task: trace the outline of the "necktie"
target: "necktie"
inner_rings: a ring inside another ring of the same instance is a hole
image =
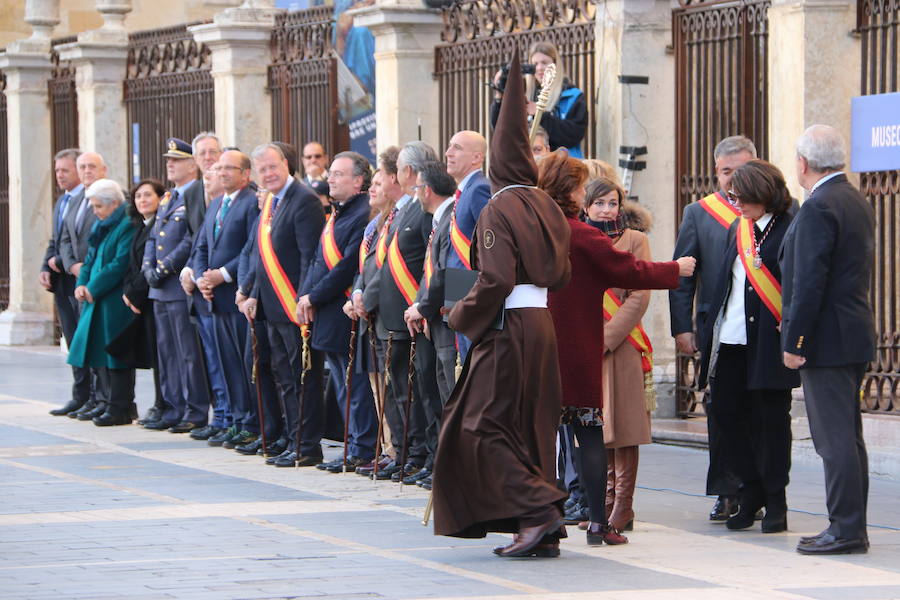
[[[278,196],[273,196],[271,208],[271,218],[274,218],[280,200]]]
[[[217,239],[222,226],[222,224],[229,210],[232,199],[229,195],[225,195],[221,206],[217,214],[214,229],[214,239]]]
[[[86,197],[85,197],[79,206],[78,210],[76,214],[76,230],[80,231],[83,225],[85,216],[89,203]]]
[[[71,196],[69,193],[66,193],[61,200],[58,212],[56,229],[57,237],[58,238],[61,231],[68,208],[68,204],[70,200]]]

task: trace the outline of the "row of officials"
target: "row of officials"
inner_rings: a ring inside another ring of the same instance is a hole
[[[40,277],[41,285],[53,292],[74,375],[72,400],[52,412],[106,426],[131,423],[137,416],[134,401],[134,368],[154,368],[156,403],[139,422],[144,428],[180,433],[246,454],[262,454],[276,467],[315,466],[333,472],[355,470],[362,474],[429,487],[441,413],[470,342],[448,328],[444,316],[446,269],[469,270],[469,243],[479,215],[491,193],[482,169],[487,145],[481,134],[464,130],[453,136],[442,159],[423,141],[382,151],[374,175],[363,155],[341,151],[330,162],[321,143],[306,143],[301,154],[304,176],[299,178],[296,149],[279,141],[258,146],[250,155],[223,145],[214,133],[202,132],[189,142],[170,137],[164,151],[169,189],[152,179],[137,182],[129,197],[107,176],[103,157],[95,152],[61,151],[55,161],[56,182],[63,191],[53,211],[53,229]],[[322,436],[346,440],[344,458],[323,463]]]

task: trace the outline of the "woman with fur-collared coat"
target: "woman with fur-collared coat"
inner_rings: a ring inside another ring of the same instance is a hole
[[[606,510],[611,527],[618,531],[629,530],[634,514],[632,506],[639,458],[638,445],[651,443],[650,410],[648,396],[653,390],[645,388],[651,357],[642,354],[629,339],[630,333],[638,326],[649,305],[650,291],[618,288],[609,288],[609,292],[622,303],[617,312],[605,320],[604,329],[603,394],[604,439],[607,451],[607,479]],[[630,253],[640,260],[652,261],[647,235],[653,219],[643,206],[624,201],[624,192],[614,181],[600,176],[588,186],[584,208],[587,223],[599,229],[610,238],[617,250]]]

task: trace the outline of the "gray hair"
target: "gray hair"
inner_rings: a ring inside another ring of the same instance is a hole
[[[749,152],[752,158],[757,158],[757,150],[753,142],[745,136],[741,135],[737,135],[724,138],[718,143],[714,150],[714,159],[717,160],[721,157],[737,154],[743,152]]]
[[[344,158],[351,160],[353,167],[352,176],[362,176],[363,180],[361,190],[363,192],[368,190],[371,184],[372,173],[369,161],[359,153],[351,151],[344,151],[336,155],[333,160]]]
[[[397,162],[410,167],[417,174],[422,170],[426,163],[434,161],[439,161],[438,157],[434,149],[426,143],[421,141],[408,142],[400,151]]]
[[[208,131],[204,131],[197,134],[193,139],[191,143],[192,149],[192,153],[196,155],[197,153],[197,143],[205,139],[214,139],[216,142],[219,149],[221,150],[223,146],[220,139],[214,132]]]
[[[81,153],[80,149],[74,148],[68,148],[58,151],[54,156],[54,161],[62,160],[68,158],[75,162]]]
[[[844,148],[844,140],[840,133],[833,127],[821,124],[815,124],[806,129],[797,142],[796,147],[797,155],[805,159],[811,170],[819,173],[843,170],[846,160]]]
[[[89,200],[96,198],[100,200],[103,205],[120,204],[124,202],[125,198],[121,187],[114,181],[110,179],[100,179],[91,184],[85,193],[85,197]]]
[[[259,159],[267,150],[274,150],[282,160],[287,160],[284,151],[279,145],[270,142],[258,145],[251,154],[251,158],[255,160]]]

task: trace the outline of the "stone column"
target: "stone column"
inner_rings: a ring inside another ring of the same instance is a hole
[[[675,185],[673,174],[675,157],[674,82],[674,57],[666,50],[671,41],[671,3],[664,0],[608,0],[597,7],[596,26],[596,46],[599,89],[598,105],[598,157],[618,168],[619,146],[646,146],[649,153],[639,159],[647,162],[646,169],[635,173],[631,192],[654,216],[653,228],[649,234],[652,257],[656,260],[670,260],[676,236]],[[658,416],[674,416],[675,347],[671,337],[667,293],[654,292],[642,322],[654,346],[654,373],[658,395]],[[648,83],[620,83],[619,75],[648,77]]]
[[[8,309],[0,314],[0,345],[31,345],[52,343],[52,296],[39,286],[37,278],[50,233],[52,180],[51,116],[47,83],[51,73],[50,50],[50,34],[59,21],[58,0],[29,0],[26,5],[26,21],[34,28],[31,38],[12,43],[0,57],[0,68],[7,77],[6,95],[7,99],[9,194],[10,299]]]
[[[76,70],[76,87],[78,100],[79,146],[84,151],[95,151],[103,156],[108,168],[108,177],[128,188],[128,167],[129,163],[127,114],[123,100],[123,82],[126,77],[128,35],[124,25],[125,16],[132,10],[131,0],[96,0],[96,7],[105,20],[101,28],[81,33],[77,42],[56,46],[61,60],[70,60]]]
[[[267,89],[267,68],[270,61],[270,39],[276,16],[282,9],[274,9],[259,0],[247,0],[242,7],[228,9],[216,15],[213,23],[195,26],[189,29],[197,43],[205,43],[211,50],[212,67],[211,71],[215,88],[215,129],[225,145],[236,145],[248,154],[257,145],[272,140],[271,119],[271,103]]]
[[[768,13],[769,33],[768,49],[769,109],[769,160],[782,168],[793,196],[802,200],[804,193],[797,180],[795,170],[796,159],[795,142],[807,126],[819,123],[835,126],[850,144],[850,98],[860,94],[860,41],[851,34],[856,25],[855,3],[848,0],[774,0]]]
[[[439,11],[423,7],[421,0],[376,0],[375,5],[354,11],[355,25],[368,27],[375,37],[376,85],[376,110],[377,144],[379,149],[417,139],[418,120],[422,122],[422,139],[434,146],[439,140],[438,120],[439,116],[438,85],[432,75],[434,68],[434,47],[441,42],[440,37],[442,23]]]

